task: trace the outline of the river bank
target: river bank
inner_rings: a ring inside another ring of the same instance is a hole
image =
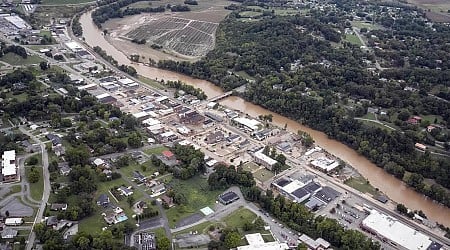
[[[287,124],[287,129],[294,132],[301,130],[307,132],[313,137],[317,144],[332,154],[338,157],[353,167],[373,185],[395,202],[404,204],[409,208],[416,210],[421,210],[431,219],[447,226],[450,226],[450,209],[436,203],[430,199],[408,187],[400,180],[389,174],[349,147],[337,141],[328,138],[324,133],[308,128],[293,120],[275,113],[246,101],[241,98],[232,96],[224,99],[220,103],[226,106],[240,111],[254,117],[258,117],[261,114],[273,114],[273,124],[283,127]],[[208,97],[212,97],[220,95],[224,93],[222,89],[207,81],[197,79],[169,71],[145,66],[141,64],[131,64],[130,60],[120,51],[112,45],[103,37],[102,33],[93,23],[90,17],[90,11],[81,16],[80,22],[83,28],[83,32],[86,44],[92,47],[99,46],[121,64],[131,65],[137,70],[138,74],[151,79],[178,80],[202,89]]]

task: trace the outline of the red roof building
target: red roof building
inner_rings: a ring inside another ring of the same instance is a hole
[[[162,154],[166,159],[170,160],[174,159],[174,155],[171,151],[165,150],[167,151],[163,151]]]

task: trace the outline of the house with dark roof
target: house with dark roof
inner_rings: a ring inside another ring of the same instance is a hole
[[[105,206],[104,207],[109,205],[110,201],[109,196],[106,194],[101,194],[98,199],[97,201],[97,205],[101,206]]]
[[[61,175],[66,176],[70,173],[71,169],[68,162],[61,162],[63,163],[58,163],[58,165],[59,171]]]
[[[64,204],[62,203],[53,203],[50,208],[51,211],[66,211],[68,206],[65,202]]]
[[[133,177],[136,182],[141,183],[145,182],[146,178],[144,175],[143,175],[138,171],[134,171],[133,173]]]
[[[46,221],[46,225],[49,227],[53,227],[58,225],[58,221],[57,216],[51,216],[49,217],[48,217]]]
[[[56,156],[59,156],[57,157],[65,155],[65,148],[60,144],[58,145],[54,147],[53,146],[53,150]]]
[[[63,144],[62,143],[62,138],[57,135],[49,133],[49,134],[46,135],[46,138],[50,140],[52,143],[52,147],[59,145]]]

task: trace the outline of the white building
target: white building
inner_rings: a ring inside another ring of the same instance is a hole
[[[363,229],[372,233],[382,240],[398,248],[403,249],[426,250],[432,243],[429,237],[411,228],[400,222],[395,218],[381,213],[376,210],[371,210],[370,215],[362,221],[361,226]]]
[[[323,157],[311,161],[311,165],[316,168],[326,173],[331,171],[338,167],[340,165],[337,161]]]
[[[271,170],[273,166],[277,163],[277,161],[266,155],[262,151],[255,152],[254,154],[254,158],[255,162],[261,165],[270,170]]]
[[[68,42],[64,44],[68,47],[68,48],[74,52],[79,52],[77,51],[83,50],[83,48],[79,43],[75,42]]]
[[[149,118],[143,121],[142,122],[143,125],[148,126],[152,126],[156,125],[161,124],[161,121],[157,119],[151,118]],[[146,115],[148,115],[147,112],[146,113],[145,111]]]
[[[289,246],[285,243],[279,243],[278,241],[270,242],[265,242],[260,233],[257,233],[253,234],[248,234],[244,236],[249,244],[245,246],[243,246],[237,247],[237,250],[256,250],[254,249],[263,250],[284,250],[289,249]]]
[[[23,219],[21,218],[6,218],[5,221],[5,225],[10,226],[18,226],[24,223]]]
[[[21,29],[31,29],[31,27],[28,23],[18,16],[17,15],[14,15],[10,16],[6,16],[3,18],[15,26],[16,28]]]
[[[16,154],[14,150],[9,150],[11,151],[4,151],[2,156],[1,173],[2,171],[3,181],[6,182],[14,181],[18,179],[16,161]]]
[[[246,129],[251,130],[249,131],[254,131],[259,130],[259,126],[262,124],[258,121],[253,119],[250,119],[242,117],[236,117],[238,118],[234,118],[233,121]]]

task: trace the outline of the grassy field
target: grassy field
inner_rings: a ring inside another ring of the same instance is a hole
[[[244,208],[240,208],[228,216],[223,219],[223,221],[228,227],[235,228],[241,228],[242,230],[242,226],[246,223],[251,223],[257,218],[256,214],[255,214],[249,210]]]
[[[357,36],[353,34],[346,34],[345,37],[345,41],[349,42],[353,44],[361,46],[362,44],[362,43],[358,37],[359,36]]]
[[[139,75],[138,78],[138,80],[152,87],[159,89],[164,89],[164,86],[160,83],[159,82]]]
[[[19,185],[15,185],[10,187],[10,192],[9,194],[17,193],[21,192],[21,186]]]
[[[39,181],[35,183],[30,183],[29,185],[31,198],[37,201],[41,200],[42,198],[44,186],[43,175],[43,171],[42,167],[35,167],[39,174]],[[26,174],[28,180],[29,173],[31,172],[31,167],[26,167]]]
[[[197,176],[190,179],[182,181],[180,180],[174,179],[170,184],[173,188],[175,192],[181,192],[186,198],[187,204],[182,205],[178,205],[167,210],[166,211],[167,216],[169,221],[170,227],[173,228],[179,220],[186,217],[198,212],[202,208],[208,206],[212,207],[221,191],[210,191],[207,183],[207,179]]]
[[[257,171],[253,174],[254,178],[258,179],[259,181],[264,182],[268,180],[273,177],[274,177],[274,173],[264,168]]]
[[[352,177],[347,180],[343,183],[355,189],[364,193],[368,193],[373,195],[377,195],[379,194],[377,190],[372,186],[370,184],[367,180],[362,177]]]
[[[0,60],[6,63],[14,66],[35,64],[39,64],[42,60],[43,61],[40,57],[34,55],[30,56],[29,56],[25,59],[24,59],[16,54],[12,53],[7,53],[0,58]]]
[[[249,163],[245,163],[243,166],[243,168],[244,170],[252,172],[255,171],[260,168],[258,165],[253,162],[247,162]]]

